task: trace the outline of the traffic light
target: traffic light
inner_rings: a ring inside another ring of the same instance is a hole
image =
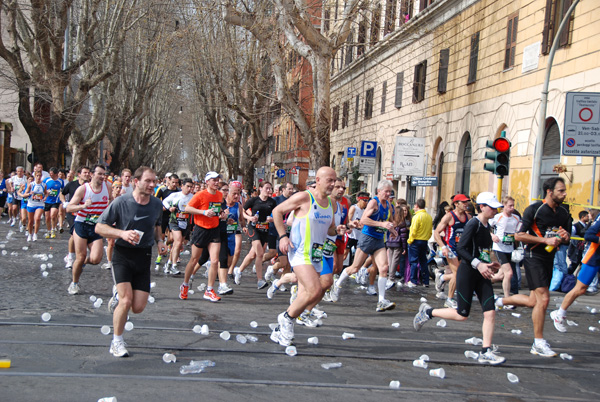
[[[510,141],[506,137],[506,132],[502,130],[501,136],[494,140],[488,140],[485,147],[493,149],[493,151],[489,151],[485,153],[485,158],[490,160],[494,163],[484,163],[484,169],[491,172],[500,177],[508,176],[509,172],[510,149],[511,145]]]

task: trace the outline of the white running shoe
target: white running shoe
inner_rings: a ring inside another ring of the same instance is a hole
[[[38,234],[34,233],[33,232],[32,241],[34,241],[34,242],[38,240],[37,235]]]
[[[457,309],[457,304],[456,300],[449,298],[448,297],[445,301],[444,306],[449,308],[456,309]]]
[[[118,357],[127,357],[130,355],[129,354],[126,348],[127,344],[123,341],[118,341],[112,340],[110,348],[110,352],[113,356]]]
[[[291,319],[285,317],[285,313],[281,313],[278,317],[279,331],[279,344],[283,346],[287,346],[291,345],[294,337],[294,321]]]
[[[27,242],[31,242],[32,240],[32,235],[30,234],[28,234],[27,238]]]
[[[410,288],[414,288],[418,286],[417,285],[409,281],[408,283],[407,281],[406,287]]]
[[[240,285],[241,282],[242,272],[241,272],[239,267],[235,267],[234,270],[234,282],[236,285]]]
[[[437,292],[442,292],[444,288],[444,285],[443,274],[441,271],[437,270],[435,276],[435,287]]]
[[[479,352],[478,362],[483,364],[498,365],[502,363],[506,360],[504,357],[498,356],[491,350],[486,351],[488,352],[483,353]]]
[[[377,303],[376,312],[381,312],[394,309],[396,305],[392,302],[386,299],[383,299]]]
[[[270,266],[268,266],[264,277],[265,281],[270,282],[274,281],[275,277],[273,267],[271,264]]]
[[[551,320],[552,318],[554,325],[557,331],[562,332],[567,332],[567,329],[565,325],[565,317],[563,317],[558,314],[558,310],[555,310],[550,313]]]
[[[274,295],[278,289],[277,285],[276,284],[277,280],[274,280],[269,288],[268,287],[267,293],[267,297],[268,299],[272,299],[274,296]]]
[[[235,291],[230,287],[229,287],[227,283],[221,283],[219,285],[217,293],[220,295],[228,295],[233,293]]]
[[[335,283],[331,286],[330,295],[332,301],[335,302],[339,301],[339,294],[341,289],[342,288]]]
[[[542,344],[538,346],[536,346],[535,341],[530,351],[531,354],[539,355],[545,357],[553,357],[557,355],[550,347],[550,346],[544,339],[542,343]]]
[[[113,265],[112,267],[112,262],[109,261],[109,262],[102,264],[101,267],[103,269],[108,270],[112,269]]]
[[[65,269],[71,269],[73,265],[74,262],[72,258],[68,255],[65,258],[65,264],[66,262]]]
[[[80,286],[78,285],[73,282],[72,281],[68,288],[68,293],[71,295],[76,295],[80,293],[81,291]]]
[[[389,280],[386,281],[386,291],[389,290],[395,286],[396,286],[396,282],[392,280],[387,279]]]
[[[367,296],[368,295],[375,296],[377,295],[377,291],[374,285],[369,285],[366,291]]]

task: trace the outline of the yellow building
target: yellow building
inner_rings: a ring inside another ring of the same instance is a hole
[[[518,210],[522,211],[541,190],[531,191],[533,158],[539,126],[539,111],[550,48],[554,40],[559,41],[551,72],[546,117],[544,123],[541,180],[559,174],[567,181],[569,203],[590,204],[593,157],[561,156],[565,116],[566,92],[600,92],[600,1],[582,0],[577,5],[564,35],[554,39],[559,23],[573,0],[402,0],[374,2],[374,8],[363,11],[347,44],[337,55],[332,84],[332,142],[333,163],[340,171],[345,146],[359,147],[363,140],[377,141],[376,173],[363,176],[370,191],[382,177],[393,178],[398,197],[412,200],[424,196],[429,209],[459,192],[473,196],[482,191],[497,191],[497,177],[484,169],[487,140],[497,138],[504,129],[512,144],[509,176],[504,179],[502,193],[515,197]],[[415,176],[437,176],[438,187],[411,187],[410,174],[394,175],[391,164],[404,161],[394,159],[394,147],[398,136],[413,137],[425,142],[425,153],[419,158]],[[599,205],[597,184],[593,204]]]

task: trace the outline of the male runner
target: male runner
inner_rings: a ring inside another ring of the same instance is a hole
[[[133,193],[133,185],[131,184],[132,174],[131,170],[126,168],[122,170],[121,174],[122,190],[122,195],[126,194],[130,194]]]
[[[75,258],[75,249],[73,237],[75,214],[73,213],[66,213],[66,209],[77,189],[85,183],[91,181],[91,172],[88,166],[79,167],[77,180],[70,181],[66,184],[61,193],[61,198],[66,215],[65,218],[69,226],[70,236],[68,243],[68,253],[64,260],[66,265],[66,269],[71,269]]]
[[[168,225],[173,242],[171,248],[170,258],[164,268],[164,273],[174,275],[181,273],[177,268],[178,259],[183,245],[183,241],[190,229],[189,214],[185,212],[185,208],[193,196],[192,192],[193,184],[191,179],[187,178],[182,181],[181,191],[172,192],[161,201],[165,212],[167,212]],[[160,195],[164,196],[164,193],[172,190],[168,189]],[[165,219],[164,211],[162,219]],[[177,176],[177,185],[179,180]],[[162,223],[161,230],[164,225]],[[165,232],[163,229],[163,236]]]
[[[21,205],[23,198],[19,193],[26,187],[27,183],[27,179],[24,175],[24,169],[21,165],[16,168],[16,175],[11,177],[9,181],[7,181],[7,186],[8,192],[13,194],[13,201],[11,205],[12,215],[12,219],[9,226],[14,227],[18,218],[20,213],[21,221],[22,226],[26,220],[27,210],[21,208]]]
[[[59,195],[64,185],[58,178],[58,169],[52,166],[49,171],[49,178],[45,180],[44,184],[45,184],[48,194],[44,206],[45,216],[47,231],[44,238],[55,238],[56,234],[55,233],[58,221],[58,212],[61,205]]]

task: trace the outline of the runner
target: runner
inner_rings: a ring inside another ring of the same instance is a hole
[[[46,239],[56,237],[56,228],[58,224],[58,212],[61,205],[59,195],[65,184],[58,179],[58,169],[52,166],[49,171],[49,178],[45,180],[44,184],[45,184],[48,194],[45,200],[44,207],[45,216],[47,231],[45,235]]]
[[[279,237],[281,251],[288,254],[289,261],[297,277],[299,285],[298,296],[285,312],[278,315],[278,325],[271,334],[271,340],[283,346],[291,346],[294,336],[294,321],[310,305],[319,301],[323,294],[319,275],[323,267],[323,248],[327,235],[334,236],[339,233],[344,233],[345,228],[341,226],[336,228],[332,204],[328,196],[332,191],[335,184],[336,175],[334,170],[328,167],[322,167],[317,171],[316,180],[316,189],[297,193],[288,200],[276,207],[273,213],[274,221]],[[294,218],[289,236],[286,230],[283,216],[292,211]]]
[[[332,301],[337,302],[339,298],[339,293],[342,285],[350,275],[355,274],[363,264],[369,255],[372,255],[379,272],[378,287],[378,300],[376,311],[381,312],[395,308],[395,304],[385,298],[386,287],[388,268],[387,253],[385,247],[384,237],[388,229],[393,235],[397,235],[390,219],[393,219],[393,206],[388,200],[392,190],[392,183],[387,180],[382,180],[378,183],[377,190],[377,195],[369,202],[361,219],[363,226],[355,258],[353,265],[343,270],[339,278],[334,284],[331,290],[330,295]]]
[[[202,254],[203,248],[208,248],[210,256],[211,263],[208,274],[208,282],[203,298],[213,302],[220,301],[221,298],[217,295],[213,288],[217,275],[220,247],[219,221],[222,209],[222,204],[223,198],[222,193],[218,190],[220,175],[213,171],[206,173],[205,180],[207,187],[205,190],[201,191],[194,195],[185,208],[185,212],[194,215],[195,228],[192,237],[192,250],[191,257],[186,267],[185,271],[184,280],[180,287],[179,299],[187,300],[188,294],[190,277],[192,276],[194,269]]]
[[[75,258],[75,249],[73,235],[75,217],[76,213],[67,213],[66,210],[68,204],[73,197],[77,189],[85,183],[91,181],[91,172],[88,166],[83,166],[78,169],[78,175],[77,180],[70,181],[66,184],[61,193],[61,199],[63,203],[63,207],[65,210],[65,219],[69,227],[70,237],[68,243],[68,253],[64,260],[66,265],[65,269],[71,269]]]
[[[340,221],[335,223],[338,225],[345,225],[348,223],[348,219],[350,206],[349,200],[344,195],[346,190],[345,179],[343,178],[337,178],[331,197],[333,201],[339,203],[339,213]],[[334,261],[333,264],[333,273],[339,275],[343,269],[344,256],[348,239],[348,236],[345,232],[344,235],[336,237],[335,242],[336,248],[333,257]]]
[[[21,190],[20,195],[23,198],[28,198],[27,204],[28,222],[28,235],[27,240],[28,242],[37,241],[37,234],[39,230],[41,222],[41,217],[44,211],[44,202],[47,196],[46,187],[42,181],[42,175],[41,171],[34,172],[34,181],[28,184],[27,187]]]
[[[549,301],[549,290],[552,274],[554,255],[559,244],[568,244],[570,239],[570,232],[572,225],[572,218],[565,208],[561,205],[566,197],[566,188],[564,179],[557,177],[552,177],[543,183],[544,200],[536,202],[527,207],[523,214],[522,222],[515,236],[515,240],[525,243],[525,256],[524,261],[525,271],[530,292],[529,296],[521,294],[517,294],[506,298],[499,298],[495,301],[497,306],[512,305],[532,308],[532,318],[534,334],[534,342],[529,353],[547,357],[557,356],[543,337],[543,331],[546,312]]]
[[[467,222],[472,217],[466,212],[471,200],[466,196],[462,194],[458,194],[453,197],[452,203],[455,209],[447,213],[435,229],[433,233],[435,240],[442,251],[442,255],[445,257],[452,272],[451,274],[436,274],[436,290],[442,287],[444,282],[449,281],[449,287],[447,297],[445,304],[446,307],[457,308],[457,303],[454,297],[456,285],[456,276],[460,262],[456,252],[456,248]],[[443,232],[444,238],[441,237]]]
[[[478,357],[478,363],[496,365],[504,362],[505,358],[496,355],[492,348],[492,340],[494,331],[495,311],[493,300],[494,295],[491,280],[493,274],[501,267],[498,262],[491,263],[491,248],[493,243],[490,233],[488,221],[496,215],[497,208],[502,206],[491,192],[483,192],[478,195],[476,202],[480,209],[479,214],[465,225],[464,230],[457,248],[461,261],[458,269],[457,278],[458,309],[451,308],[433,309],[426,303],[422,303],[413,321],[414,329],[419,331],[424,324],[434,317],[457,321],[466,321],[470,313],[472,296],[474,291],[481,304],[483,315],[482,333],[483,337],[483,345]]]
[[[115,244],[115,238],[107,238],[107,245],[105,249],[107,259],[107,263],[102,264],[100,268],[107,269],[112,269],[113,265],[112,263]],[[112,183],[112,194],[113,200],[120,196],[121,196],[122,187],[122,183],[117,180]]]
[[[174,275],[181,273],[177,268],[178,260],[183,247],[183,240],[187,235],[190,229],[189,214],[185,212],[185,208],[194,195],[191,192],[193,184],[191,179],[187,178],[182,180],[181,191],[164,190],[162,197],[167,191],[171,191],[169,195],[162,201],[164,211],[168,212],[167,217],[169,230],[173,241],[170,256],[168,261],[164,267],[164,273]],[[179,178],[177,176],[176,180],[171,179],[171,182],[176,181],[178,185]],[[162,219],[165,219],[164,212]],[[160,230],[164,227],[163,223]]]
[[[147,304],[150,290],[150,273],[152,249],[156,238],[159,253],[166,254],[166,249],[160,228],[162,213],[162,206],[159,200],[152,196],[156,182],[156,175],[151,168],[143,166],[137,169],[134,176],[135,189],[132,194],[127,194],[118,198],[101,214],[95,227],[95,233],[99,236],[116,239],[113,266],[113,279],[116,286],[116,293],[108,304],[109,309],[113,314],[113,323],[114,333],[109,352],[116,357],[128,357],[129,353],[123,338],[123,334],[128,314],[130,310],[135,314],[141,313]]]
[[[555,328],[560,332],[568,332],[565,324],[567,310],[579,296],[585,294],[591,283],[597,275],[600,268],[600,252],[599,248],[600,244],[600,210],[595,209],[591,211],[591,217],[593,224],[589,227],[585,233],[584,238],[589,243],[586,247],[583,257],[581,261],[582,265],[578,275],[575,287],[566,294],[559,309],[551,312],[550,316],[553,321]]]
[[[27,214],[27,210],[21,210],[22,198],[20,194],[23,189],[27,184],[27,179],[24,175],[24,169],[21,165],[16,168],[16,175],[12,177],[7,183],[7,186],[9,193],[12,193],[13,201],[11,205],[12,215],[12,219],[9,226],[14,227],[18,218],[20,213],[21,221],[21,226],[24,225],[26,218]]]
[[[67,206],[67,213],[76,213],[73,236],[75,252],[75,259],[72,268],[72,281],[68,289],[68,294],[75,295],[81,292],[79,281],[83,268],[86,263],[97,264],[102,261],[103,247],[102,237],[95,232],[94,229],[98,218],[112,200],[112,190],[110,184],[104,181],[105,173],[105,168],[101,165],[95,165],[93,169],[93,174],[90,182],[83,185],[78,188]],[[90,249],[88,257],[88,248]]]
[[[229,264],[228,273],[228,280],[234,281],[234,270],[241,254],[242,244],[242,230],[247,232],[246,223],[243,217],[243,203],[247,200],[243,200],[242,189],[242,183],[238,181],[230,181],[230,195],[233,189],[236,189],[235,193],[238,194],[238,208],[234,207],[234,213],[228,203],[228,207],[230,210],[230,214],[234,214],[237,209],[238,223],[237,228],[235,231],[235,250],[232,258]]]
[[[63,198],[61,195],[62,191],[58,195],[60,200],[58,200],[61,204],[58,209],[58,227],[59,233],[63,233],[64,229],[63,225],[64,225],[66,211],[65,210],[63,202]],[[74,176],[72,172],[67,169],[59,169],[58,179],[62,184],[62,189],[70,182],[74,180]]]
[[[122,195],[126,194],[130,194],[133,193],[133,185],[131,185],[132,174],[131,170],[126,168],[122,170],[121,174],[122,190]]]
[[[370,199],[369,193],[365,192],[359,192],[357,195],[357,203],[351,206],[348,213],[349,219],[350,221],[355,222],[356,228],[349,232],[348,236],[348,240],[346,248],[351,253],[350,258],[350,265],[353,264],[355,252],[352,251],[352,248],[356,249],[360,235],[360,232],[362,228],[362,224],[360,224],[360,220],[368,203]]]
[[[180,184],[180,180],[177,174],[168,173],[168,176],[165,177],[166,185],[157,189],[155,195],[162,203],[169,196],[174,193],[182,191],[179,189]],[[170,231],[171,212],[166,208],[163,209],[162,226],[162,230],[168,245],[172,244],[173,240]],[[168,262],[165,266],[163,270],[165,274],[177,274],[180,272],[172,269],[172,266],[168,266]],[[162,260],[162,256],[158,254],[155,264],[155,270],[159,270]]]

